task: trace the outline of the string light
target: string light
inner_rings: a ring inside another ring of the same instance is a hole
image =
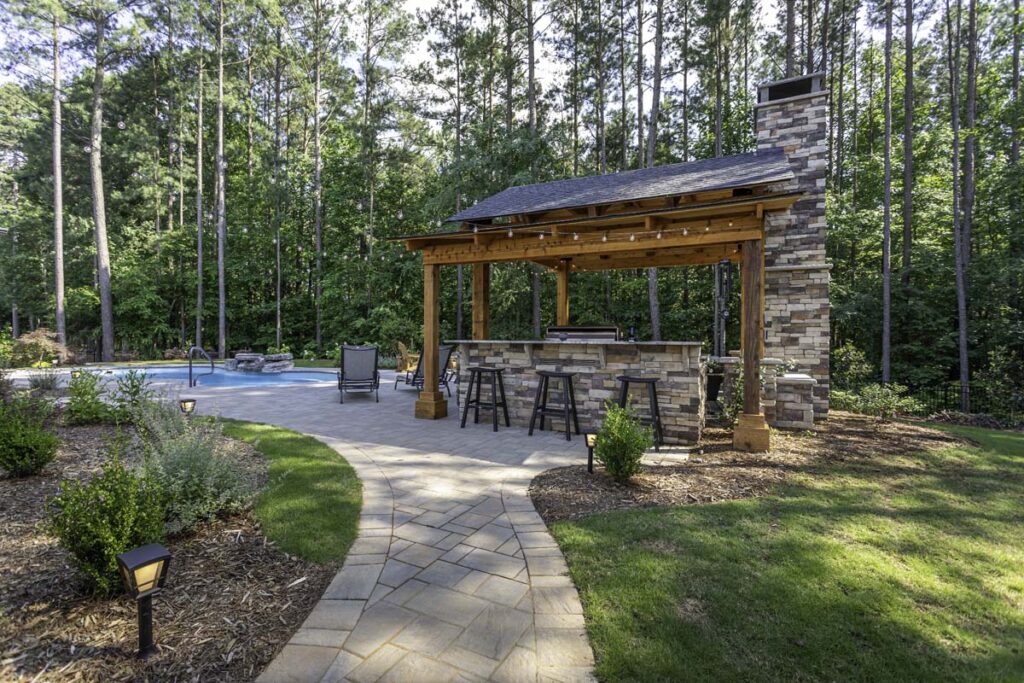
[[[733,227],[733,222],[731,221],[728,222],[728,227]]]
[[[579,234],[574,232],[573,235],[574,242],[579,240]]]
[[[602,242],[607,242],[608,240],[608,234],[606,231],[602,237]]]
[[[688,235],[688,230],[687,228],[683,228],[683,234],[684,236]]]
[[[513,236],[513,230],[510,228],[509,227],[507,234],[508,238],[512,238]]]
[[[474,234],[478,233],[478,226],[474,225],[472,229],[472,231]]]
[[[541,232],[539,236],[540,241],[545,239],[545,233],[543,232]]]
[[[636,238],[635,234],[631,234],[628,241],[635,242]]]
[[[656,236],[657,239],[662,239],[662,231],[659,229]]]

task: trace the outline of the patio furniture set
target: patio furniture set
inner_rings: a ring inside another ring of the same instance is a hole
[[[528,433],[532,437],[539,417],[539,429],[543,431],[549,418],[563,422],[566,441],[571,441],[571,433],[581,434],[574,385],[575,372],[556,370],[536,370],[537,382]],[[460,425],[464,429],[472,409],[474,425],[479,423],[481,410],[491,412],[492,431],[498,432],[499,418],[503,416],[506,428],[511,426],[503,376],[503,367],[475,365],[466,369],[469,378]],[[342,405],[347,392],[372,392],[379,403],[379,347],[375,345],[352,346],[344,344],[338,374],[338,386]],[[640,422],[651,426],[654,431],[656,450],[664,441],[656,378],[633,375],[621,375],[616,378],[619,385],[617,405],[624,408],[629,401],[629,389],[632,383],[647,387],[648,413],[639,417]],[[396,375],[394,389],[401,384],[422,390],[424,383],[423,355],[411,355],[403,343],[399,347],[401,363],[405,370]],[[440,345],[438,356],[440,360],[438,383],[451,396],[451,383],[459,384],[459,374],[452,361],[455,345]],[[551,380],[560,383],[559,396],[551,403]],[[489,395],[482,396],[483,384],[489,384]],[[415,369],[408,369],[411,357],[416,357]],[[557,333],[564,338],[566,333],[563,328]]]

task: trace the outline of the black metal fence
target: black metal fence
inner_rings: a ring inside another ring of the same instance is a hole
[[[1024,387],[1009,391],[1005,386],[994,386],[976,382],[967,384],[970,412],[987,414],[1012,421],[1024,419]],[[909,388],[906,394],[921,403],[924,408],[921,412],[926,415],[946,410],[961,411],[961,383],[956,381]]]

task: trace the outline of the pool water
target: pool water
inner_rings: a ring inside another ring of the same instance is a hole
[[[199,386],[242,387],[295,384],[309,384],[336,381],[336,373],[329,371],[298,371],[275,373],[251,373],[227,370],[217,367],[211,375],[209,367],[193,366],[193,376]],[[100,371],[104,377],[120,377],[132,370],[145,372],[148,379],[155,382],[166,382],[181,381],[187,384],[188,376],[188,366],[159,366],[154,367],[113,368],[108,371]]]

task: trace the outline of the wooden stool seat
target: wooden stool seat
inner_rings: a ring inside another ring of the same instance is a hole
[[[641,384],[646,385],[650,412],[649,416],[638,416],[638,420],[642,423],[653,427],[655,435],[655,451],[659,450],[663,442],[663,434],[659,403],[657,393],[658,378],[627,375],[617,376],[617,380],[620,384],[619,407],[625,407],[628,401],[629,384]]]
[[[468,367],[469,381],[467,388],[467,400],[463,408],[463,413],[460,428],[465,427],[470,408],[474,409],[474,424],[479,423],[479,414],[481,409],[492,411],[492,419],[493,431],[498,431],[498,407],[502,409],[506,426],[510,428],[510,422],[503,380],[503,369],[478,366]],[[490,375],[491,394],[489,402],[481,400],[482,375]],[[475,397],[473,391],[475,385]]]
[[[571,440],[570,424],[574,427],[576,434],[580,434],[573,383],[573,379],[576,373],[570,372],[546,371],[537,371],[539,380],[528,433],[532,436],[537,418],[540,417],[540,429],[544,431],[546,418],[556,418],[564,420],[565,428],[565,437],[567,441]],[[551,379],[560,380],[562,384],[562,396],[561,407],[548,407],[548,401],[549,383]]]

